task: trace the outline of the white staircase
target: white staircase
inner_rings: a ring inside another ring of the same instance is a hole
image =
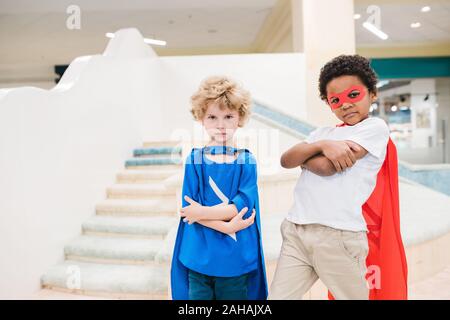
[[[96,204],[96,215],[82,224],[82,234],[65,245],[64,250],[65,261],[48,269],[41,279],[42,289],[90,296],[98,296],[119,298],[168,299],[170,244],[167,244],[167,236],[171,230],[175,231],[178,223],[176,193],[175,189],[167,186],[164,181],[182,171],[182,156],[181,149],[176,147],[174,142],[144,143],[144,148],[134,150],[134,157],[126,161],[125,169],[117,174],[116,183],[106,189],[106,199]]]

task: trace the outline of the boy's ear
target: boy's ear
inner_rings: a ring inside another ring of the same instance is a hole
[[[372,102],[372,103],[376,101],[378,98],[377,92],[374,92],[370,93],[371,98]]]

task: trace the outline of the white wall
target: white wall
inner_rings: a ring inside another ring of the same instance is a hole
[[[0,90],[0,169],[2,173],[0,181],[0,250],[1,254],[0,275],[0,298],[21,298],[39,289],[41,275],[52,265],[63,259],[63,246],[70,239],[80,234],[82,222],[95,213],[95,203],[105,198],[105,188],[114,182],[116,173],[122,168],[126,159],[132,156],[132,149],[142,144],[142,137],[146,131],[158,132],[162,124],[159,112],[160,97],[158,66],[154,52],[144,44],[140,33],[133,29],[126,29],[116,33],[116,38],[112,39],[103,56],[81,57],[72,63],[57,87],[51,90],[46,90],[28,87]]]
[[[197,89],[202,80],[211,75],[226,75],[238,81],[251,93],[253,98],[269,106],[302,119],[306,119],[305,103],[304,55],[300,53],[288,53],[286,54],[252,54],[176,57],[164,57],[160,59],[161,65],[162,96],[163,116],[165,125],[164,134],[170,137],[178,138],[180,134],[187,131],[193,134],[195,124],[189,111],[190,107],[190,98]]]

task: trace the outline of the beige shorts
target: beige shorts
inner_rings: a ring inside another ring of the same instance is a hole
[[[336,299],[353,299],[364,300],[369,298],[369,288],[365,278],[366,272],[366,259],[368,252],[368,243],[366,231],[357,232],[341,230],[317,224],[298,225],[285,219],[281,225],[281,230],[283,241],[281,250],[273,280],[269,292],[269,299],[278,300],[302,299],[303,296],[319,278],[330,291]]]

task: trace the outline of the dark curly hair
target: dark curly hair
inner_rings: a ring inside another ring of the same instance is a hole
[[[326,88],[327,84],[335,78],[346,75],[357,76],[364,84],[368,89],[370,93],[376,93],[377,89],[376,85],[378,80],[375,72],[371,67],[368,59],[356,54],[354,55],[341,55],[331,60],[322,67],[319,78],[319,86],[320,98],[325,101],[327,101],[327,93]]]

